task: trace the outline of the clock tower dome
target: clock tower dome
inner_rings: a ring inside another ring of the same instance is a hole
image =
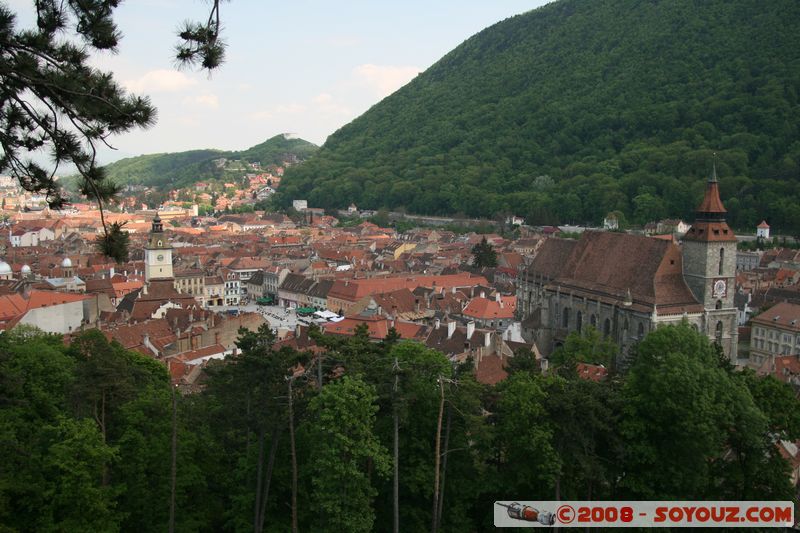
[[[163,230],[163,224],[157,213],[153,220],[150,234],[148,242],[144,249],[145,253],[145,282],[155,279],[169,279],[173,278],[172,252],[173,249],[167,240]]]
[[[704,199],[696,211],[695,221],[683,238],[683,270],[685,281],[696,298],[705,307],[705,333],[713,340],[721,345],[726,355],[735,358],[738,337],[737,324],[737,313],[734,305],[736,252],[737,238],[725,221],[726,210],[720,198],[718,181],[714,164],[711,177],[707,183]]]

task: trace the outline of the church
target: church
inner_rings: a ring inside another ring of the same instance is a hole
[[[543,355],[547,356],[565,341],[567,335],[591,325],[619,345],[623,364],[630,348],[648,333],[663,324],[676,324],[685,320],[720,345],[726,356],[735,363],[738,339],[737,316],[734,300],[736,237],[725,221],[725,209],[720,199],[718,182],[715,170],[707,183],[703,201],[697,209],[694,223],[685,235],[681,247],[672,241],[623,233],[587,231],[577,240],[550,238],[542,246],[531,264],[519,273],[517,281],[517,318],[522,321],[522,334],[527,342],[535,342]]]

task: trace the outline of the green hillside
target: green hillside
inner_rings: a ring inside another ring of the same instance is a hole
[[[278,135],[244,151],[198,150],[176,153],[152,154],[122,159],[105,167],[109,177],[117,183],[176,188],[186,186],[198,181],[227,178],[236,173],[213,162],[222,158],[232,161],[240,160],[251,163],[259,162],[264,166],[282,164],[293,159],[303,161],[317,150],[317,146],[301,139],[287,138],[283,135]]]
[[[417,213],[492,216],[507,212],[525,215],[531,223],[600,222],[609,211],[622,211],[629,221],[641,223],[663,217],[690,216],[699,199],[715,153],[724,198],[734,227],[751,227],[764,218],[780,229],[800,232],[800,49],[800,3],[795,0],[563,0],[503,21],[470,38],[417,78],[332,135],[312,160],[287,172],[277,199],[285,204],[294,198],[306,198],[312,206],[344,207],[352,201],[363,208],[402,207]]]

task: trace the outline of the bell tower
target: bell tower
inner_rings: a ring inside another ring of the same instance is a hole
[[[153,279],[169,279],[173,278],[172,252],[173,249],[167,240],[163,230],[163,224],[157,213],[153,220],[149,239],[145,249],[145,281],[146,283]]]
[[[694,223],[683,238],[683,270],[685,281],[696,298],[705,307],[705,333],[713,340],[721,345],[726,355],[733,359],[736,354],[736,344],[738,339],[737,314],[734,305],[736,253],[737,238],[725,221],[726,211],[719,196],[719,185],[715,162],[711,176],[707,183],[703,201],[697,209]]]

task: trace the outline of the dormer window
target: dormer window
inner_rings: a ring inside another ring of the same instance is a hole
[[[162,247],[162,242],[160,239],[157,243],[158,248],[159,247]]]

